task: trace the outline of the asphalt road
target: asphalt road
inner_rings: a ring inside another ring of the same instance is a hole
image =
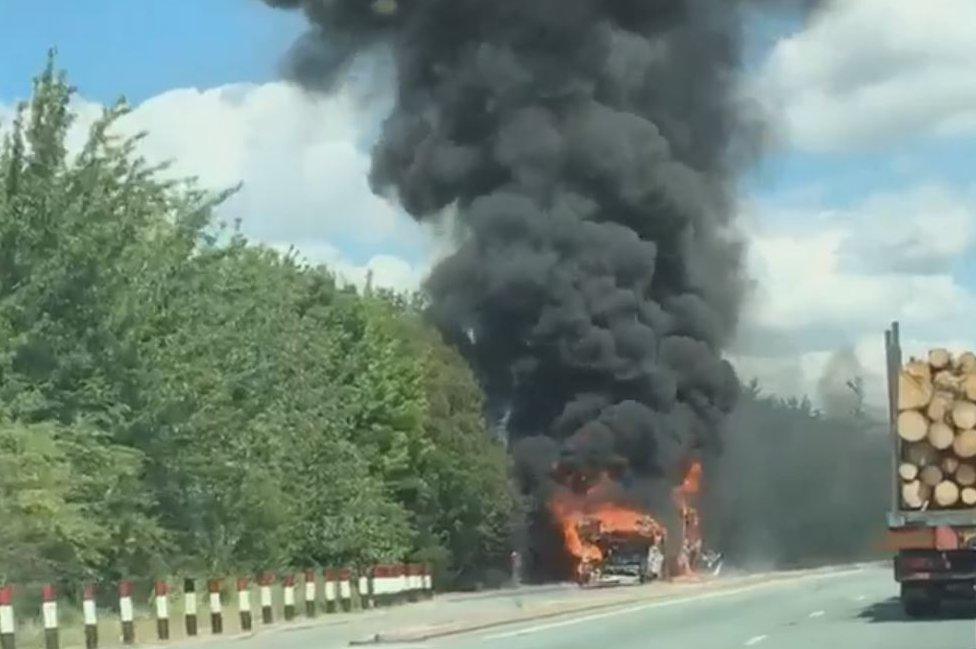
[[[970,649],[976,647],[976,628],[972,606],[955,606],[939,619],[917,621],[905,617],[895,596],[895,586],[888,567],[874,566],[853,571],[839,572],[643,604],[564,619],[548,620],[430,642],[413,646],[447,649],[724,649],[742,647],[804,649]]]
[[[330,621],[277,627],[250,637],[225,638],[178,645],[211,649],[338,649],[381,633],[394,637],[401,633],[403,642],[372,645],[394,649],[723,649],[744,647],[798,649],[976,649],[976,606],[956,606],[937,619],[917,621],[904,616],[896,597],[897,588],[888,566],[869,566],[810,574],[780,576],[743,583],[733,580],[719,587],[687,588],[662,585],[586,592],[574,587],[561,586],[475,595],[443,596],[429,602],[340,617]],[[493,624],[490,628],[418,641],[428,630],[440,632],[446,623]],[[513,615],[542,610],[556,610],[545,618],[513,624],[496,624],[492,621],[512,619]],[[594,602],[603,608],[563,615],[562,607],[590,606]]]

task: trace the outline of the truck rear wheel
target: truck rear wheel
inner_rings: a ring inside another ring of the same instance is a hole
[[[901,588],[901,593],[900,597],[904,612],[911,617],[923,617],[932,616],[938,613],[940,606],[939,592],[933,587],[919,584],[910,584],[902,583]]]

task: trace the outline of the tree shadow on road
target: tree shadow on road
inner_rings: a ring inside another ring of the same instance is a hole
[[[858,614],[858,618],[873,623],[904,622],[919,622],[945,620],[959,620],[976,618],[976,602],[956,601],[943,602],[940,611],[937,615],[916,618],[908,616],[904,611],[898,597],[893,597],[888,599],[870,604]]]

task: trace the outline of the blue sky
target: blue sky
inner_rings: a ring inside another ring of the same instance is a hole
[[[749,244],[748,271],[757,288],[743,312],[740,340],[733,352],[743,375],[757,375],[780,393],[810,392],[830,353],[848,345],[868,367],[879,365],[877,336],[888,319],[903,319],[908,344],[976,344],[976,195],[976,74],[976,1],[942,0],[935,6],[913,0],[834,0],[807,24],[793,13],[759,13],[748,22],[744,91],[769,116],[770,142],[765,157],[742,177],[742,231]],[[357,84],[355,75],[334,97],[312,96],[279,81],[279,63],[305,25],[300,13],[271,10],[257,0],[0,0],[0,122],[16,100],[24,99],[49,47],[55,46],[81,96],[78,109],[90,119],[98,107],[124,94],[135,106],[129,129],[148,129],[146,157],[177,160],[179,170],[217,188],[244,180],[245,190],[227,206],[228,218],[242,216],[248,236],[278,247],[295,244],[311,258],[328,263],[354,279],[364,277],[367,266],[390,285],[415,286],[446,241],[421,229],[388,201],[371,195],[366,179],[370,138],[375,137],[385,104],[363,100],[378,84]],[[777,340],[778,358],[761,350],[767,340]],[[357,78],[368,78],[375,70],[365,67]]]
[[[264,82],[277,77],[279,59],[303,28],[303,18],[296,13],[271,10],[258,0],[0,0],[0,101],[22,98],[29,90],[29,81],[42,65],[48,47],[55,46],[74,83],[90,98],[109,103],[123,93],[134,104],[170,88],[185,86],[210,87],[237,81]]]

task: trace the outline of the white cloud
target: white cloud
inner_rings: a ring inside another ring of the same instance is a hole
[[[197,177],[202,186],[218,190],[243,183],[242,189],[220,208],[219,216],[229,221],[241,219],[243,232],[251,239],[286,249],[292,243],[316,261],[335,263],[337,272],[358,283],[372,267],[376,284],[416,289],[434,253],[431,234],[390,201],[374,195],[368,184],[370,135],[376,127],[376,112],[361,103],[362,89],[347,87],[328,97],[306,91],[288,82],[260,84],[234,84],[203,90],[188,88],[170,90],[145,101],[119,122],[118,132],[125,134],[147,131],[139,151],[151,162],[173,161],[166,174],[173,177]],[[77,97],[73,108],[79,116],[68,137],[69,149],[79,150],[89,128],[101,113],[103,106]],[[9,126],[12,109],[0,107],[0,121]],[[405,258],[425,260],[413,264]]]
[[[946,136],[976,133],[976,46],[976,3],[971,0],[941,0],[932,3],[915,0],[833,0],[817,13],[805,30],[776,43],[752,89],[779,120],[785,139],[798,148],[816,151],[847,150],[853,147],[879,144],[920,134]]]
[[[329,243],[312,243],[303,244],[272,244],[275,248],[283,252],[293,246],[299,258],[311,264],[326,264],[341,282],[352,284],[360,288],[365,286],[368,274],[372,273],[372,285],[394,289],[400,291],[410,291],[418,289],[422,281],[429,271],[432,261],[430,257],[418,262],[412,263],[400,257],[382,253],[373,255],[364,262],[358,263],[338,248]]]
[[[227,187],[243,181],[243,190],[228,203],[227,211],[243,218],[246,230],[258,239],[296,240],[340,234],[364,242],[377,242],[392,236],[418,236],[413,224],[389,202],[372,194],[368,186],[369,154],[359,143],[365,125],[356,120],[359,111],[350,93],[341,92],[329,98],[306,92],[292,84],[282,82],[259,85],[231,85],[203,91],[192,89],[173,90],[151,98],[136,108],[123,125],[128,129],[149,131],[143,149],[149,158],[174,160],[174,174],[195,175],[208,187]]]
[[[962,255],[971,251],[976,243],[976,197],[938,185],[928,184],[895,193],[869,197],[861,206],[842,214],[839,218],[852,223],[852,232],[844,244],[847,265],[863,268],[923,273],[947,271]]]
[[[745,309],[735,356],[739,370],[745,377],[758,376],[770,389],[787,394],[814,394],[815,385],[833,351],[852,346],[869,373],[869,397],[878,404],[883,396],[882,330],[894,319],[902,322],[906,354],[920,354],[932,346],[946,345],[958,349],[976,349],[976,294],[952,274],[954,263],[976,248],[976,207],[971,197],[937,186],[925,186],[869,197],[848,211],[794,211],[779,229],[754,225],[749,234],[748,270],[757,287]],[[761,213],[751,221],[756,224],[778,222],[760,205],[753,208]]]

